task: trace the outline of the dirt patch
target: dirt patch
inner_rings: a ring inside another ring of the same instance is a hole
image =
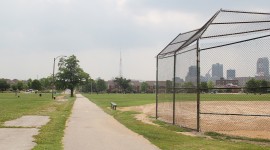
[[[66,99],[64,95],[59,95],[61,96],[57,96],[55,100],[59,102],[64,102],[68,100],[69,99]]]
[[[135,117],[137,120],[144,122],[144,123],[153,125],[158,126],[157,124],[153,123],[153,119],[149,118],[149,116],[146,116],[148,115],[141,113],[143,114],[136,114]]]
[[[50,121],[49,116],[21,116],[23,117],[14,120],[8,121],[7,120],[4,124],[5,126],[20,127],[40,127],[47,124]]]
[[[202,114],[200,115],[201,129],[202,132],[207,132],[211,131],[235,136],[240,136],[252,138],[270,139],[270,117],[256,116],[217,115]],[[264,101],[212,101],[205,101],[201,103],[201,112],[214,113],[244,114],[270,114],[270,102]],[[196,102],[186,101],[188,102],[177,102],[175,106],[176,110],[175,118],[176,124],[189,128],[196,129],[197,124],[197,106]],[[146,123],[152,122],[151,120],[147,120],[148,116],[155,116],[155,112],[156,104],[148,104],[148,105],[119,108],[120,110],[125,111],[136,111],[146,115],[139,114],[136,118]],[[159,119],[170,123],[172,122],[173,108],[172,103],[168,102],[158,104],[159,111],[158,112]]]
[[[154,117],[154,112],[153,114],[152,110],[155,109],[155,105],[151,104],[147,104],[149,105],[136,106],[128,107],[119,107],[118,110],[123,111],[133,111],[140,112],[140,114],[136,114],[135,117],[138,120],[144,122],[144,123],[153,125],[158,126],[157,124],[153,123],[153,120],[155,119],[151,119],[150,116]]]

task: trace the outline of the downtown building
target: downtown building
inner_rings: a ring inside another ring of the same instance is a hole
[[[261,57],[263,58],[258,58],[257,63],[257,70],[256,75],[259,76],[269,76],[269,61],[267,57]]]
[[[236,71],[234,69],[231,69],[227,70],[227,80],[231,80],[235,79],[236,75]]]
[[[213,64],[212,67],[212,79],[214,80],[218,80],[222,78],[223,78],[223,64],[215,63],[217,64]]]

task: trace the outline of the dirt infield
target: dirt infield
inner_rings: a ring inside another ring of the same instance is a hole
[[[270,139],[270,117],[262,116],[250,116],[228,115],[222,115],[204,114],[200,114],[201,127],[201,131],[204,132],[212,131],[235,136],[241,136],[253,138],[257,138]],[[205,101],[201,103],[201,113],[208,113],[231,114],[254,115],[270,115],[270,102],[262,101],[258,102],[252,101]],[[176,102],[176,124],[182,126],[190,128],[196,129],[197,124],[196,119],[197,121],[197,106],[196,102],[192,102]],[[172,123],[172,103],[165,102],[158,104],[158,115],[160,119]],[[149,116],[155,116],[155,104],[150,104],[152,105],[137,106],[129,108],[131,110],[138,111],[143,113]]]

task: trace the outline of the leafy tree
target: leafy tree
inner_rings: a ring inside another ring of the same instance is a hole
[[[268,82],[265,80],[261,80],[259,81],[260,87],[260,92],[263,93],[267,93]]]
[[[39,80],[36,79],[32,81],[32,88],[36,90],[41,90],[42,86]]]
[[[17,85],[17,89],[21,91],[22,90],[24,89],[24,83],[22,81],[18,81]]]
[[[91,79],[90,79],[86,82],[84,82],[86,83],[82,85],[82,92],[87,92],[85,93],[92,92],[96,92],[97,91],[96,88],[96,84],[95,80]]]
[[[214,88],[214,84],[213,81],[208,81],[207,84],[208,89],[210,89]]]
[[[39,80],[41,84],[41,89],[45,90],[46,89],[51,89],[52,77],[48,77],[46,78],[42,78]]]
[[[256,92],[265,93],[267,92],[268,82],[265,80],[255,80],[253,77],[252,79],[247,82],[246,81],[246,86],[247,92],[256,93]]]
[[[196,92],[196,91],[195,87],[192,82],[185,82],[183,86],[185,88],[186,88],[187,93],[192,93]]]
[[[258,88],[259,88],[259,82],[253,78],[252,79],[246,82],[246,86],[247,92],[256,93]]]
[[[120,78],[116,77],[114,80],[114,81],[119,87],[120,92],[124,92],[125,93],[130,90],[130,86],[131,87],[129,83],[130,83],[131,80],[121,77]]]
[[[0,89],[1,91],[5,91],[10,87],[10,83],[9,85],[5,79],[0,79]]]
[[[96,82],[96,87],[97,93],[107,90],[107,86],[105,81],[102,79],[98,78]]]
[[[27,82],[28,88],[32,88],[32,79],[31,78],[27,80]]]
[[[17,84],[12,84],[11,87],[13,91],[16,91],[18,89]]]
[[[89,74],[85,73],[81,67],[80,69],[79,63],[78,65],[79,61],[74,54],[66,59],[65,58],[61,58],[58,65],[59,65],[59,71],[56,76],[58,81],[58,86],[63,89],[66,88],[70,89],[71,91],[71,97],[75,96],[74,95],[74,90],[76,87],[78,85],[83,82],[86,82],[89,78]]]
[[[207,94],[208,90],[208,87],[207,82],[201,82],[201,88],[202,92],[206,92]]]
[[[141,87],[141,91],[146,93],[148,89],[148,85],[149,86],[146,82],[142,82]]]
[[[172,90],[173,86],[173,84],[172,86],[173,82],[169,80],[166,80],[166,93],[170,93],[174,90]]]

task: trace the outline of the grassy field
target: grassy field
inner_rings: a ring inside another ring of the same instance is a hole
[[[236,142],[232,140],[222,139],[211,139],[203,137],[194,137],[183,135],[176,132],[187,131],[179,127],[174,126],[158,121],[156,121],[160,126],[149,125],[135,119],[134,116],[137,112],[128,112],[114,111],[109,108],[111,101],[115,102],[120,107],[140,105],[155,103],[155,94],[103,94],[95,95],[86,94],[84,95],[103,109],[103,110],[111,115],[124,125],[138,134],[142,135],[155,145],[164,150],[192,149],[196,150],[197,149],[214,149],[212,150],[219,149],[237,149],[241,150],[248,149],[270,149],[270,147],[248,143],[249,142]],[[211,100],[218,99],[215,94],[209,95],[211,98]],[[239,98],[238,95],[235,100]],[[226,100],[226,95],[224,95],[224,96]],[[188,97],[189,95],[185,95]]]
[[[37,94],[29,93],[31,94],[24,94],[20,93],[19,98],[12,93],[0,93],[0,127],[3,128],[3,123],[6,121],[15,119],[20,117],[24,115],[43,115],[50,116],[50,121],[46,126],[41,127],[39,135],[35,136],[35,141],[38,145],[33,149],[38,150],[42,150],[46,149],[55,150],[63,149],[62,138],[64,134],[65,124],[67,119],[70,114],[71,110],[74,100],[74,98],[67,101],[61,102],[56,101],[51,99],[51,94],[42,94],[42,98]]]

